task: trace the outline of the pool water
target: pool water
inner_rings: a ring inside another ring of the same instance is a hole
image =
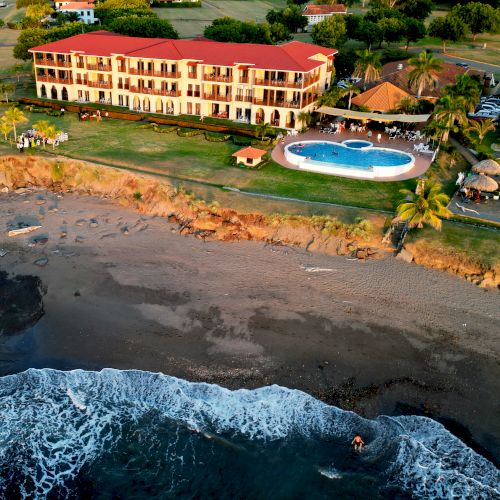
[[[341,143],[349,148],[359,149],[372,147],[373,145],[371,142],[362,140],[346,140],[348,141],[344,141]]]
[[[328,142],[314,142],[299,144],[301,143],[289,145],[289,151],[294,154],[316,162],[330,163],[338,167],[353,169],[371,170],[374,166],[381,167],[394,167],[408,164],[413,161],[412,157],[406,153],[393,150],[374,147],[367,147],[367,141],[349,141],[351,144],[345,145],[340,143]],[[353,146],[352,142],[359,143]]]

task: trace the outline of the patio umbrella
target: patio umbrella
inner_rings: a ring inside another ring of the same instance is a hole
[[[479,162],[472,167],[473,172],[485,174],[490,175],[500,175],[500,167],[499,163],[492,159],[487,159]]]
[[[486,175],[473,175],[466,178],[464,181],[463,185],[468,188],[472,188],[479,191],[490,192],[496,191],[498,188],[498,184],[495,180],[490,177]]]

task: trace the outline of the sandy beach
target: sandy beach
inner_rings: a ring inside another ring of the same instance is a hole
[[[100,369],[104,367],[144,369],[235,388],[276,384],[302,389],[332,404],[371,417],[381,414],[423,414],[440,420],[470,445],[498,464],[500,445],[500,370],[499,366],[500,296],[497,290],[484,290],[449,274],[400,262],[392,257],[369,261],[307,253],[303,250],[254,242],[226,243],[179,235],[179,227],[163,219],[145,216],[97,198],[31,189],[21,193],[0,193],[0,250],[8,251],[0,260],[0,286],[4,302],[15,276],[38,276],[40,287],[32,279],[24,290],[35,295],[22,307],[35,307],[37,292],[43,295],[43,316],[34,314],[29,329],[0,335],[0,375],[14,373],[33,367]],[[43,227],[25,236],[8,237],[7,233],[21,217]],[[19,292],[14,301],[22,304]]]

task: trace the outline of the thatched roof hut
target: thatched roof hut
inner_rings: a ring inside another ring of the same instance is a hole
[[[466,178],[463,183],[464,187],[475,189],[479,191],[490,192],[496,191],[498,188],[498,184],[495,180],[490,177],[486,175],[473,175]]]
[[[480,173],[488,175],[500,175],[500,164],[492,159],[487,159],[479,162],[472,167],[472,171],[476,173],[481,174]]]

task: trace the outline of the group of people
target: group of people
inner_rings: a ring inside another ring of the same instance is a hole
[[[109,119],[110,118],[109,113],[108,111],[100,112],[102,111],[98,109],[95,113],[92,113],[88,111],[79,111],[78,115],[80,121],[84,121],[91,120],[95,119],[98,123],[99,122],[103,119],[103,114],[105,119]]]
[[[40,146],[44,147],[48,144],[49,145],[58,146],[60,143],[68,140],[68,134],[63,132],[60,133],[55,139],[47,138],[41,134],[35,129],[31,129],[19,135],[17,142],[17,149],[22,153],[26,150],[31,148],[33,149]]]

